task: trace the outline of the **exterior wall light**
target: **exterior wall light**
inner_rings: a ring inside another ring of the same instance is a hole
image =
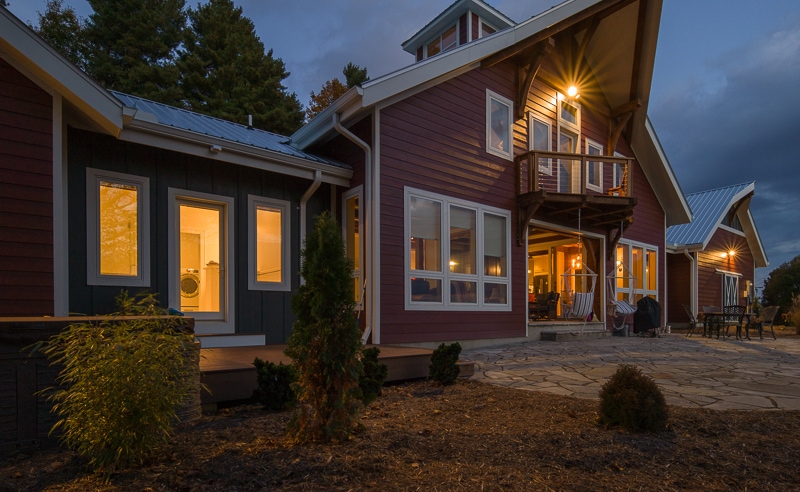
[[[578,90],[577,86],[571,85],[567,90],[567,95],[571,98],[575,98],[579,97]]]

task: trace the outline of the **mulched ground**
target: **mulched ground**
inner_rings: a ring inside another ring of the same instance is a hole
[[[462,379],[453,386],[443,387],[424,381],[388,387],[362,418],[364,430],[349,442],[331,445],[292,446],[283,435],[290,412],[269,413],[254,405],[237,406],[180,427],[165,452],[141,469],[114,475],[109,484],[87,471],[86,461],[70,451],[50,450],[13,458],[0,463],[0,490],[104,491],[331,490],[559,490],[570,491],[627,490],[780,491],[797,490],[800,483],[800,412],[768,411],[713,411],[671,407],[669,429],[657,434],[637,434],[600,428],[596,423],[597,402],[493,386]]]

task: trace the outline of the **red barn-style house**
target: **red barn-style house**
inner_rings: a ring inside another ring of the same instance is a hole
[[[644,295],[666,302],[665,227],[690,221],[690,211],[646,114],[661,10],[661,1],[568,0],[517,25],[481,0],[458,0],[402,45],[416,60],[414,64],[354,88],[292,136],[292,142],[305,150],[347,163],[355,169],[352,185],[339,194],[345,233],[358,262],[357,283],[366,282],[366,327],[375,343],[426,344],[457,340],[466,345],[538,336],[542,330],[577,330],[567,319],[588,292],[594,319],[585,329],[606,331],[608,303],[613,297],[635,301]],[[605,281],[617,271],[633,276]]]

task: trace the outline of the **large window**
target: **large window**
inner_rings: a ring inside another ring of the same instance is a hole
[[[603,175],[603,169],[602,162],[598,161],[587,161],[585,173],[586,173],[586,184],[587,188],[602,193]],[[587,138],[586,141],[586,153],[590,155],[594,155],[603,156],[603,146]]]
[[[362,272],[363,253],[362,230],[363,225],[362,212],[362,187],[360,186],[344,194],[344,207],[342,221],[347,256],[353,263],[354,269],[352,274],[355,297],[355,302],[360,305],[364,288]]]
[[[445,30],[436,38],[426,46],[427,53],[427,57],[430,57],[457,47],[457,26],[453,25]]]
[[[578,153],[580,148],[581,109],[579,104],[567,99],[559,93],[557,97],[558,106],[557,110],[558,126],[558,151],[565,153]],[[580,191],[581,185],[579,178],[579,169],[580,161],[560,159],[558,163],[558,191],[565,193],[576,193]]]
[[[511,101],[487,89],[486,126],[487,152],[512,160],[512,128],[513,122],[512,118],[513,110],[513,105]]]
[[[632,281],[618,277],[616,284],[616,294],[618,299],[631,299],[634,303],[646,295],[658,300],[658,249],[652,246],[622,241],[617,245],[615,259],[618,273],[627,270],[636,280]]]
[[[551,124],[543,119],[535,116],[531,113],[529,119],[529,140],[530,150],[551,151],[552,140],[551,133]],[[551,159],[540,159],[539,164],[539,172],[548,175],[552,175],[552,164]]]
[[[291,289],[289,236],[289,202],[282,200],[270,199],[248,195],[248,246],[249,250],[248,285],[251,290],[266,290],[287,291]]]
[[[453,310],[486,309],[510,310],[509,236],[510,232],[510,212],[412,189],[406,189],[405,199],[406,217],[406,262],[406,309],[449,309]]]
[[[88,168],[87,173],[87,284],[92,285],[133,286],[146,287],[150,285],[149,244],[149,182],[147,178]]]

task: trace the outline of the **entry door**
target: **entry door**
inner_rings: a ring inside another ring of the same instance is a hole
[[[723,306],[732,305],[738,305],[738,276],[723,274],[723,294],[722,298],[723,302]]]

